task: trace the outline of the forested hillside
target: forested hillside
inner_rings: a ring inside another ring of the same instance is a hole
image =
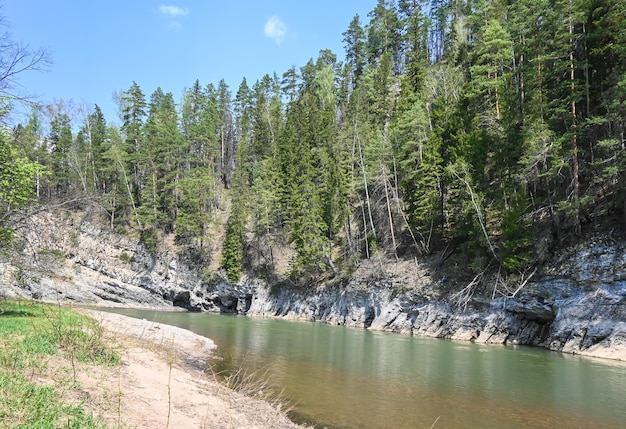
[[[34,109],[28,121],[12,129],[0,143],[0,218],[4,240],[10,235],[10,215],[25,199],[10,192],[18,180],[33,179],[33,199],[40,203],[97,201],[114,229],[137,232],[149,247],[156,248],[164,234],[173,234],[178,242],[202,256],[221,219],[226,219],[221,263],[234,282],[247,267],[273,271],[275,249],[290,245],[295,255],[290,264],[293,278],[301,281],[346,272],[366,258],[382,253],[398,258],[425,255],[448,248],[463,253],[470,269],[478,272],[489,266],[509,273],[524,272],[540,262],[544,251],[570,237],[580,236],[585,225],[626,216],[626,158],[624,128],[626,116],[626,7],[618,0],[380,0],[367,17],[355,16],[344,33],[345,54],[324,51],[301,67],[267,75],[252,84],[244,79],[236,90],[224,83],[190,82],[181,99],[159,89],[147,96],[138,82],[117,94],[120,118],[105,118],[97,106],[77,122],[60,103]]]

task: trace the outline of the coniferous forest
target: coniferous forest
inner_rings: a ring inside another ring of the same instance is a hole
[[[623,226],[626,221],[626,7],[618,0],[381,0],[366,17],[355,16],[343,34],[345,53],[323,50],[306,64],[231,88],[223,80],[216,83],[190,82],[180,99],[159,89],[147,95],[136,81],[116,95],[120,118],[105,118],[97,104],[76,123],[60,103],[33,108],[30,118],[3,135],[0,144],[0,239],[11,241],[11,214],[27,203],[52,204],[65,201],[96,201],[112,228],[138,234],[147,247],[156,249],[163,236],[172,235],[178,244],[208,258],[217,228],[224,231],[219,258],[230,279],[236,281],[247,268],[274,270],[274,251],[285,246],[293,250],[290,271],[299,282],[343,272],[378,253],[394,258],[413,258],[455,248],[464,254],[469,270],[479,271],[490,265],[508,273],[521,273],[540,263],[546,249],[583,234],[584,227],[608,221]]]

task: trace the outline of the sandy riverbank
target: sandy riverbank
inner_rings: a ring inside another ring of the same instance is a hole
[[[119,367],[107,368],[88,366],[80,367],[78,373],[86,408],[105,419],[112,427],[137,428],[279,428],[300,428],[279,411],[265,402],[248,397],[227,388],[215,380],[208,370],[207,362],[215,345],[211,340],[180,328],[157,323],[94,310],[79,310],[97,320],[104,329],[105,333],[118,348],[123,361]]]

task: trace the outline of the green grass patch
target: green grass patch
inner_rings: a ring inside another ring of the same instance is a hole
[[[3,371],[0,375],[0,421],[5,428],[22,428],[26,429],[45,428],[107,428],[106,424],[85,411],[80,405],[67,404],[59,400],[59,395],[56,388],[49,386],[40,386],[33,383],[21,374],[8,374]]]
[[[105,342],[101,328],[94,320],[67,308],[27,301],[0,300],[0,421],[5,428],[106,428],[105,424],[86,411],[81,404],[65,403],[62,393],[77,388],[76,373],[77,361],[100,365],[119,365],[120,359],[119,354]],[[73,378],[64,377],[59,380],[50,380],[44,385],[38,384],[36,374],[44,373],[49,361],[53,356],[60,357],[66,364],[67,373],[74,374]]]

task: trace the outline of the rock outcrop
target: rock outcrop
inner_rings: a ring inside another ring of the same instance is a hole
[[[279,317],[441,338],[499,344],[524,344],[570,353],[626,360],[626,245],[606,237],[589,241],[564,253],[518,290],[492,299],[468,294],[462,304],[440,293],[446,279],[440,275],[436,281],[429,267],[406,261],[379,272],[377,276],[356,276],[348,282],[304,290],[294,287],[276,287],[258,279],[245,279],[235,286],[215,276],[211,281],[203,278],[202,269],[184,256],[171,253],[150,254],[138,241],[102,229],[83,219],[68,218],[65,222],[50,214],[39,217],[28,232],[21,257],[0,263],[0,290],[4,296],[21,296],[55,302],[61,301],[87,304],[136,306],[165,308],[175,306],[190,310],[245,314],[262,317]],[[413,276],[402,276],[413,270]]]
[[[261,285],[251,288],[255,291],[248,314],[269,317],[284,317],[425,336],[486,343],[531,345],[569,353],[608,358],[626,360],[626,284],[596,284],[592,291],[571,286],[566,294],[550,294],[554,281],[563,282],[562,278],[554,279],[547,276],[530,285],[529,290],[515,298],[504,297],[491,300],[474,299],[464,308],[442,301],[434,301],[409,293],[394,295],[391,288],[376,288],[368,292],[349,284],[344,288],[323,291],[313,294],[284,290],[274,295],[268,292],[268,288]]]

